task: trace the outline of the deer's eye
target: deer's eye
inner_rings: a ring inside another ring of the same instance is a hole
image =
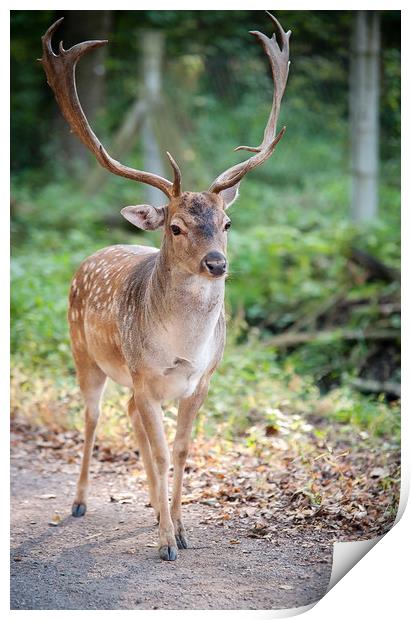
[[[225,232],[226,231],[229,230],[231,226],[231,221],[227,221],[224,227]]]
[[[175,225],[171,225],[170,227],[172,232],[174,236],[180,235],[182,231],[181,230],[179,226]]]

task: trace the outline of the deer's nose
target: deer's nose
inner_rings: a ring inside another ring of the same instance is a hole
[[[219,277],[226,273],[227,267],[227,262],[225,256],[219,252],[214,251],[208,253],[202,260],[204,267],[208,273],[215,277]]]

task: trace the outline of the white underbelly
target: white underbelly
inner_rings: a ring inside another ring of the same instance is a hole
[[[174,374],[176,375],[162,378],[160,386],[161,400],[171,400],[183,398],[187,398],[193,394],[197,386],[200,379],[200,374],[188,376],[184,374]]]
[[[97,364],[106,375],[115,382],[125,387],[132,388],[133,386],[131,375],[126,365],[122,366],[113,365],[106,361],[98,361],[97,359]]]

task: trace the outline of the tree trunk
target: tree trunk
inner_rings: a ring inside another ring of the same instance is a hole
[[[165,176],[163,162],[156,137],[154,129],[155,116],[161,100],[162,95],[162,67],[164,51],[164,36],[162,32],[151,30],[147,30],[142,33],[141,40],[142,65],[143,69],[143,98],[145,102],[145,107],[146,113],[143,124],[142,130],[142,134],[144,157],[144,170],[155,173],[161,176]],[[148,185],[146,187],[146,199],[148,203],[154,206],[159,206],[164,204],[164,196],[162,191]]]
[[[108,150],[110,155],[126,164],[125,156],[131,149],[134,144],[137,133],[142,125],[144,116],[146,112],[145,102],[141,100],[136,99],[125,116],[124,120],[110,144]],[[96,163],[93,169],[87,178],[84,188],[85,192],[91,195],[100,190],[106,182],[110,175],[100,164]]]
[[[164,43],[163,33],[156,31],[146,30],[140,36],[141,43],[142,73],[140,77],[142,85],[138,97],[131,106],[110,145],[108,151],[115,157],[122,161],[135,144],[137,132],[141,132],[141,136],[143,152],[143,169],[165,177],[163,160],[159,147],[161,128],[161,123],[159,117],[165,115],[163,101],[164,95],[162,91],[162,70]],[[87,180],[85,186],[85,191],[91,194],[100,189],[110,175],[97,164],[94,170]],[[145,200],[150,204],[157,206],[164,204],[164,196],[161,191],[146,184],[145,189]]]
[[[378,209],[378,154],[379,132],[379,70],[380,48],[380,19],[378,11],[357,11],[356,15],[351,57],[350,78],[350,109],[352,160],[352,187],[351,212],[353,221],[364,221],[371,220],[376,217]]]

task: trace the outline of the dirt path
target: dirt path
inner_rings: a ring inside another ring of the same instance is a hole
[[[85,518],[75,519],[69,516],[78,464],[67,464],[63,459],[52,466],[45,464],[40,454],[19,452],[12,455],[12,508],[11,609],[271,609],[303,606],[320,599],[326,590],[331,572],[332,546],[312,531],[300,532],[292,536],[278,532],[271,540],[250,538],[240,521],[235,519],[222,526],[212,525],[213,507],[195,503],[185,506],[185,522],[190,538],[190,549],[180,551],[177,562],[162,562],[157,555],[157,533],[152,509],[145,506],[147,500],[142,480],[117,470],[115,464],[106,464],[98,469],[98,478],[92,481],[88,512]],[[48,524],[56,511],[62,519],[56,527]],[[110,502],[110,496],[121,500]]]

